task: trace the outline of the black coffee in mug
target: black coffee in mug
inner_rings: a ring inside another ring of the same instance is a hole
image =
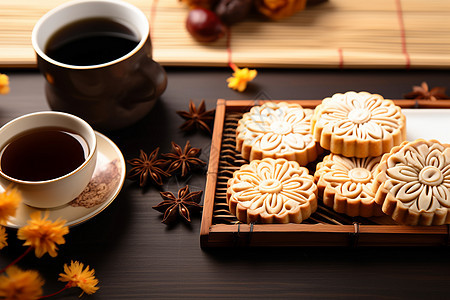
[[[102,64],[115,60],[125,55],[134,49],[139,43],[140,39],[133,30],[122,24],[112,19],[101,17],[97,18],[89,18],[80,20],[69,24],[56,31],[49,39],[45,47],[45,53],[51,58],[59,62],[66,64],[80,66],[86,66]]]
[[[98,130],[115,130],[129,126],[144,118],[150,111],[167,86],[167,77],[163,67],[153,59],[148,16],[138,8],[126,1],[110,0],[83,0],[64,3],[47,12],[36,22],[31,35],[31,42],[36,53],[37,65],[45,80],[45,92],[48,104],[52,110],[70,113],[80,117]]]
[[[73,171],[85,162],[89,151],[86,141],[79,135],[58,127],[44,127],[25,132],[13,138],[2,150],[0,156],[0,163],[1,169],[4,173],[13,178],[26,181],[41,181],[53,179],[63,176]]]

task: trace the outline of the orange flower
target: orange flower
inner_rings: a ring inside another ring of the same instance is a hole
[[[5,224],[9,217],[14,216],[21,200],[21,196],[17,189],[15,188],[7,188],[4,192],[0,193],[0,224]]]
[[[1,249],[7,246],[8,245],[7,242],[7,235],[4,227],[0,226],[0,249]]]
[[[8,76],[4,74],[0,74],[0,94],[5,94],[9,93],[10,89],[9,86],[9,78]]]
[[[98,280],[94,277],[95,270],[93,269],[89,270],[89,265],[84,269],[84,264],[77,261],[72,261],[69,267],[66,263],[64,266],[64,273],[60,273],[60,278],[57,280],[64,282],[68,282],[66,286],[73,287],[79,287],[84,291],[80,296],[84,293],[91,294],[95,293],[99,289],[96,285],[98,284]]]
[[[273,20],[278,20],[292,16],[295,13],[304,9],[306,5],[307,0],[256,0],[255,5],[258,11],[267,17]]]
[[[6,269],[6,274],[0,276],[0,299],[19,299],[24,300],[39,299],[42,295],[42,287],[44,284],[44,280],[40,276],[38,272],[32,270],[28,270],[24,271],[15,266],[12,266]]]
[[[232,64],[233,71],[234,69],[233,77],[229,77],[227,80],[229,89],[230,88],[242,92],[246,89],[247,85],[248,82],[253,80],[256,76],[258,71],[254,70],[250,70],[246,68],[241,69],[233,65]]]
[[[40,212],[36,211],[30,216],[32,220],[28,220],[28,224],[18,230],[17,237],[25,241],[24,245],[27,245],[35,248],[35,255],[39,258],[48,252],[50,256],[54,257],[57,256],[57,249],[56,244],[64,244],[65,240],[63,236],[69,232],[68,226],[65,226],[66,221],[58,218],[57,220],[53,222],[47,219],[49,214],[47,212],[42,219]]]

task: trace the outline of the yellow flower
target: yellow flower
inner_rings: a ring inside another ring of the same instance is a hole
[[[60,278],[57,280],[64,282],[68,282],[67,285],[71,287],[79,287],[84,291],[80,296],[84,293],[91,294],[95,293],[99,289],[96,285],[98,284],[98,280],[94,277],[95,269],[89,270],[89,265],[83,270],[84,264],[77,261],[72,261],[69,267],[66,263],[64,266],[64,273],[60,273]]]
[[[9,86],[9,78],[8,76],[4,74],[0,74],[0,94],[5,94],[9,93],[10,89]]]
[[[44,284],[44,280],[40,276],[38,272],[32,270],[28,270],[24,271],[15,266],[12,266],[6,269],[6,274],[0,276],[0,299],[19,299],[24,300],[39,299],[43,294],[42,287]]]
[[[35,248],[35,255],[39,258],[43,256],[47,251],[51,257],[57,256],[57,249],[56,244],[64,244],[66,240],[62,237],[69,232],[68,226],[65,226],[66,221],[58,218],[57,220],[53,222],[47,219],[49,214],[47,212],[42,219],[40,212],[36,211],[30,216],[32,220],[28,220],[28,224],[18,230],[17,237],[22,240],[26,240],[24,244]]]
[[[14,216],[21,200],[21,196],[19,191],[15,188],[7,188],[4,192],[0,193],[0,224],[5,224],[9,217]]]
[[[257,70],[250,70],[246,68],[241,69],[237,67],[234,67],[233,70],[234,70],[233,77],[229,77],[227,80],[229,89],[230,88],[242,92],[246,89],[247,85],[247,83],[255,78],[257,74]]]
[[[7,242],[7,235],[4,227],[0,226],[0,249],[1,249],[7,246],[8,245]]]

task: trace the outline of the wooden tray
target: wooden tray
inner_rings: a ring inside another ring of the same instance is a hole
[[[204,204],[200,239],[202,248],[213,247],[248,246],[357,246],[448,246],[450,242],[450,227],[445,225],[441,226],[412,226],[398,225],[389,216],[369,218],[358,217],[354,218],[334,212],[330,209],[319,204],[318,210],[307,220],[301,224],[242,224],[229,212],[226,200],[227,181],[242,164],[247,163],[235,149],[235,131],[236,125],[242,114],[255,105],[260,105],[267,101],[258,101],[228,100],[218,99],[217,105],[204,200]],[[414,139],[427,134],[425,122],[439,122],[450,117],[450,110],[437,108],[450,108],[450,100],[445,101],[409,100],[394,100],[395,103],[403,108],[407,117],[407,125],[414,129],[412,134],[408,132],[408,139]],[[444,130],[435,130],[435,124],[428,123],[433,129],[431,138],[435,138],[450,144],[450,135]],[[289,102],[298,102],[304,107],[313,108],[322,101],[319,100],[290,100]],[[312,163],[309,167],[313,172],[316,163]]]

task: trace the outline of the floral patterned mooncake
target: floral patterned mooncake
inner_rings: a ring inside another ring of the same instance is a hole
[[[392,100],[384,99],[382,96],[365,92],[348,92],[344,94],[336,94],[329,98],[325,98],[320,105],[316,107],[312,121],[312,132],[315,140],[320,143],[320,146],[335,154],[340,154],[349,157],[372,157],[379,156],[390,151],[391,148],[398,145],[406,139],[406,118],[402,113],[400,107],[395,105]]]
[[[363,158],[350,158],[334,154],[330,154],[324,158],[322,162],[318,163],[315,175],[315,180],[319,190],[319,194],[325,205],[331,207],[335,211],[339,213],[343,213],[352,217],[358,216],[367,217],[384,215],[380,208],[382,207],[375,202],[375,193],[372,189],[372,185],[374,179],[373,175],[382,156]]]
[[[266,158],[262,160],[254,160],[247,164],[243,165],[240,169],[234,172],[233,177],[228,180],[227,197],[227,201],[231,212],[236,216],[238,220],[244,223],[300,223],[311,216],[317,210],[317,188],[312,175],[309,175],[308,169],[299,166],[297,162],[284,159],[278,159]]]
[[[239,120],[236,132],[236,149],[241,152],[242,157],[250,161],[257,159],[262,159],[267,157],[276,158],[284,158],[288,160],[297,161],[300,165],[304,166],[308,163],[314,161],[321,152],[321,148],[317,145],[312,136],[311,129],[311,118],[314,110],[302,108],[299,104],[282,102],[280,103],[268,102],[260,106],[255,106]]]
[[[373,187],[373,191],[376,191],[375,201],[382,206],[382,211],[399,223],[410,225],[435,225],[450,224],[450,145],[438,142],[440,141],[419,139],[411,142],[405,142],[401,145],[393,148],[390,153],[384,155],[376,171]]]

